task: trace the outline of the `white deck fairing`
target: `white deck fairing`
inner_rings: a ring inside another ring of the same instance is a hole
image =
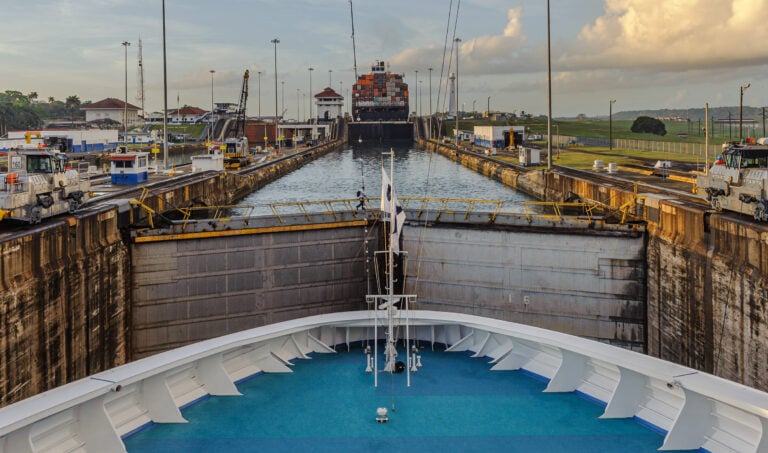
[[[150,357],[83,379],[0,409],[0,453],[80,451],[104,452],[125,451],[121,437],[151,423],[185,423],[180,408],[207,395],[239,395],[235,382],[258,373],[289,373],[294,359],[308,359],[310,353],[334,353],[334,348],[365,340],[372,334],[370,312],[361,311],[319,315],[261,327],[190,345]],[[594,341],[514,323],[468,315],[428,311],[410,311],[411,337],[423,342],[446,344],[449,351],[474,351],[473,357],[490,358],[491,370],[525,370],[548,379],[547,392],[579,392],[606,403],[603,418],[636,417],[667,432],[661,451],[704,448],[712,452],[768,452],[768,442],[763,434],[768,420],[768,394],[685,367]]]

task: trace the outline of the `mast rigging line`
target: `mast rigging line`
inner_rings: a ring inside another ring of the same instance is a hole
[[[351,36],[353,48],[354,74],[355,72],[355,83],[357,83],[358,75],[356,57],[355,31],[354,30],[354,20],[353,7],[352,0],[349,0],[351,20],[351,24],[352,32]]]
[[[448,50],[448,38],[451,27],[451,20],[453,9],[453,0],[450,1],[449,8],[449,12],[446,24],[446,29],[444,41],[443,56],[441,66],[440,77],[438,83],[438,91],[436,104],[439,108],[441,100],[441,95],[443,96],[442,101],[442,111],[446,112],[446,102],[448,101],[449,85],[449,79],[446,75],[446,54]],[[461,0],[457,0],[456,13],[454,17],[454,23],[450,49],[448,56],[448,62],[447,73],[450,74],[453,61],[453,51],[456,44],[455,39],[457,33],[458,19]],[[438,130],[442,130],[443,119],[441,115],[438,118]],[[445,92],[442,92],[443,82],[445,80]],[[458,118],[458,105],[456,108]]]

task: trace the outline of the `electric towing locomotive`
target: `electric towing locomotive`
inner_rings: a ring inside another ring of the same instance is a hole
[[[32,224],[40,223],[42,219],[64,213],[74,213],[91,195],[87,163],[80,163],[74,169],[68,164],[66,155],[57,150],[45,148],[9,150],[7,154],[7,172],[0,175],[0,220],[11,219]]]

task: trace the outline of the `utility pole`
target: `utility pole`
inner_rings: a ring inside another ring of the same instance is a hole
[[[551,86],[551,47],[550,40],[551,42],[550,23],[550,1],[547,0],[547,11],[546,15],[547,21],[547,99],[548,107],[547,130],[548,139],[547,140],[547,169],[552,170],[552,126],[551,122],[552,118],[552,104],[551,95],[552,91]]]
[[[455,99],[456,116],[455,121],[455,136],[456,134],[455,143],[456,147],[458,148],[459,132],[459,81],[459,48],[461,39],[457,37],[454,41],[456,48],[456,62]]]
[[[120,43],[124,46],[125,60],[125,91],[124,112],[123,121],[124,129],[123,144],[127,143],[127,47],[130,46],[130,42],[126,41]]]
[[[739,115],[739,142],[744,138],[742,130],[743,102],[743,96],[744,92],[750,87],[750,83],[746,83],[740,87],[740,92]]]
[[[615,100],[610,100],[609,103],[609,151],[612,151],[612,147],[613,143],[612,138],[612,105],[617,101]]]
[[[258,103],[258,116],[260,120],[261,118],[261,77],[262,71],[257,71],[258,77],[258,98],[259,96]]]
[[[275,137],[276,147],[279,151],[278,132],[278,97],[277,84],[278,80],[277,63],[277,44],[280,43],[279,38],[273,38],[270,42],[274,44],[274,57],[275,79],[275,116],[274,120],[275,130]]]
[[[431,82],[432,78],[432,74],[433,68],[429,67],[431,68],[428,68],[429,74],[429,125],[429,131],[428,138],[431,139],[432,135],[432,116],[433,112],[432,107],[432,84]]]

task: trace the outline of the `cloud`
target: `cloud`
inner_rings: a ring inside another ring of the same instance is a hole
[[[560,54],[557,60],[558,64],[570,69],[589,68],[612,68],[653,67],[665,71],[677,71],[695,68],[715,68],[727,66],[748,66],[765,64],[768,60],[768,48],[753,44],[768,40],[768,28],[764,26],[764,19],[768,13],[768,0],[680,0],[660,2],[656,0],[606,0],[604,14],[582,29],[576,42]]]
[[[527,40],[521,26],[522,6],[507,10],[507,22],[500,35],[484,35],[461,42],[459,49],[459,68],[462,74],[483,74],[504,72],[509,70],[511,62],[525,46]],[[423,67],[424,62],[432,61],[438,68],[443,56],[443,46],[432,45],[420,48],[409,48],[390,58],[393,67]],[[452,56],[450,65],[455,68],[455,56],[448,55],[446,61]]]

